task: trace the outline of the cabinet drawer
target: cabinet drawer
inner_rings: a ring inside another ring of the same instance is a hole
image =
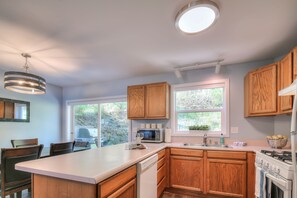
[[[229,159],[235,159],[244,160],[248,157],[246,157],[246,152],[242,152],[226,151],[207,151],[207,156],[208,158],[212,158]]]
[[[160,181],[165,177],[166,173],[166,166],[164,165],[158,170],[157,175],[157,183],[158,185]]]
[[[159,160],[165,156],[165,149],[164,149],[158,152],[158,160]]]
[[[157,197],[159,198],[162,194],[165,189],[166,185],[166,177],[164,177],[158,185],[157,188]]]
[[[157,168],[159,171],[159,168],[163,166],[165,163],[165,157],[164,157],[160,159],[159,159],[157,163]]]
[[[203,150],[188,149],[172,148],[171,149],[171,155],[177,155],[188,156],[203,157]]]
[[[106,197],[115,191],[123,186],[136,177],[136,167],[135,165],[123,171],[100,183],[99,184],[98,189],[98,193],[100,197]]]

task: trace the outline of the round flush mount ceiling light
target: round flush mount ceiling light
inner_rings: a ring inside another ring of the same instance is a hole
[[[197,0],[199,1],[194,1],[183,7],[178,13],[176,17],[176,28],[185,33],[192,34],[200,32],[210,27],[218,19],[219,15],[219,9],[217,5],[213,2],[209,0]]]

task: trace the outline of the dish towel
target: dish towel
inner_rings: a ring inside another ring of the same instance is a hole
[[[266,172],[262,169],[260,172],[260,196],[258,197],[262,198],[266,198]]]
[[[256,174],[255,189],[255,195],[257,198],[260,197],[260,176],[261,168],[260,167],[256,167]]]

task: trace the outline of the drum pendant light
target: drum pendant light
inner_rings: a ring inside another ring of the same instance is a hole
[[[32,57],[30,56],[32,55],[25,53],[20,54],[26,59],[25,65],[24,66],[25,72],[9,71],[4,73],[4,88],[15,92],[26,94],[36,94],[34,95],[41,94],[45,94],[46,92],[46,80],[43,78],[39,76],[27,72],[29,68],[27,59]]]

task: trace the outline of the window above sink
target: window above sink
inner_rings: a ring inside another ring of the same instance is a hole
[[[229,137],[229,79],[224,79],[220,80],[182,84],[172,86],[172,122],[173,136],[202,136],[206,133],[208,136],[215,137],[219,137],[222,133],[225,137]],[[189,130],[190,125],[191,127],[197,125],[205,125],[209,126],[209,130],[206,131],[202,130]]]

